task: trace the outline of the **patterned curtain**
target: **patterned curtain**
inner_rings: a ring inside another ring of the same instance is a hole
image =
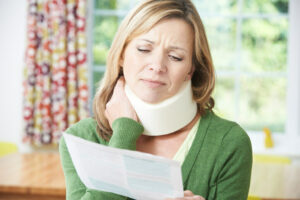
[[[86,0],[28,0],[27,46],[25,57],[24,82],[24,100],[23,104],[24,134],[23,141],[34,145],[53,144],[58,143],[62,131],[72,124],[79,120],[88,116],[88,97],[87,74],[87,62],[86,37],[85,33],[86,25]]]

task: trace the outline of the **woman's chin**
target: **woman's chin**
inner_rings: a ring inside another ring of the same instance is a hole
[[[146,95],[148,96],[144,95],[146,96],[140,97],[140,99],[147,103],[152,104],[156,104],[161,102],[166,99],[160,98],[163,96],[156,96]]]

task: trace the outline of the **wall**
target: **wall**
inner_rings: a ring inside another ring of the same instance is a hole
[[[26,35],[26,18],[27,0],[0,0],[0,93],[1,91],[0,100],[0,141],[9,141],[18,144],[21,151],[26,147],[21,144],[22,118],[22,72],[24,64],[25,39]]]

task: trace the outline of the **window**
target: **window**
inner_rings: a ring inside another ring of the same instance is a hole
[[[217,81],[214,96],[216,100],[216,109],[222,116],[239,122],[243,127],[249,131],[261,131],[263,127],[267,127],[276,132],[284,132],[285,128],[286,110],[286,97],[287,77],[286,79],[287,59],[286,53],[287,47],[288,19],[288,2],[285,0],[273,1],[243,0],[237,1],[233,0],[223,1],[205,1],[197,1],[196,5],[204,22],[217,73]]]
[[[90,74],[91,98],[94,96],[99,80],[101,80],[105,70],[105,63],[107,54],[114,36],[116,32],[118,27],[122,20],[131,8],[135,6],[138,0],[90,0],[90,18],[89,16],[90,27],[88,32],[89,42],[90,68],[91,73]],[[92,99],[89,101],[92,102]]]
[[[268,127],[274,132],[282,133],[286,132],[287,106],[288,77],[293,73],[287,73],[289,15],[288,11],[289,4],[288,0],[229,0],[225,1],[193,0],[204,23],[217,74],[216,88],[213,95],[216,101],[215,112],[224,117],[239,122],[248,132],[255,131],[261,131],[263,127]],[[89,35],[90,45],[89,51],[90,57],[90,78],[93,94],[105,70],[105,59],[112,40],[119,24],[128,11],[136,4],[139,0],[91,0],[90,10],[91,10]],[[296,4],[297,0],[290,0]],[[297,113],[298,120],[300,112]],[[294,79],[298,80],[299,75]]]

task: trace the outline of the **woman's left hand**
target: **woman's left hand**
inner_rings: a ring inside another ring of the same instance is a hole
[[[187,190],[185,191],[184,192],[184,197],[178,198],[168,198],[164,200],[204,200],[206,199],[198,195],[194,195],[192,191],[188,190]]]

